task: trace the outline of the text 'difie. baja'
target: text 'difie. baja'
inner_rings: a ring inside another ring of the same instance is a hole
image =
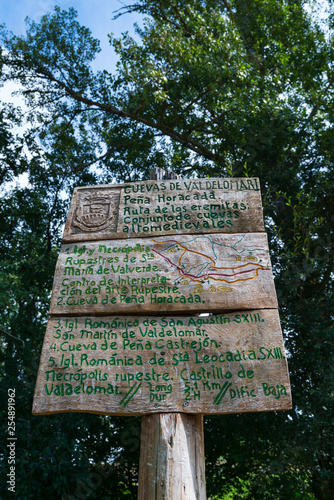
[[[164,316],[160,317],[148,316],[137,317],[109,316],[60,317],[50,319],[43,347],[34,400],[33,413],[38,414],[72,411],[129,415],[157,412],[179,412],[213,414],[252,411],[285,410],[291,408],[291,396],[286,357],[277,309],[243,311],[219,315],[178,317]]]

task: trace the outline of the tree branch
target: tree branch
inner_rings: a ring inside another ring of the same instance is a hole
[[[314,106],[306,119],[306,121],[311,121],[316,114],[320,107],[323,101],[319,99],[317,103]],[[323,97],[326,95],[334,82],[334,75],[329,81],[326,87],[323,91],[321,95]]]
[[[220,161],[223,159],[207,148],[202,144],[188,137],[165,124],[153,121],[138,115],[123,110],[109,104],[105,104],[84,96],[78,92],[74,90],[66,83],[56,77],[49,71],[42,67],[38,67],[33,69],[38,77],[46,80],[55,84],[60,88],[65,91],[67,95],[76,101],[114,115],[120,118],[123,118],[135,121],[160,131],[174,140],[182,144],[198,154],[203,155],[209,159],[215,161]],[[138,112],[139,108],[137,108],[136,113]],[[35,89],[37,93],[39,90]]]

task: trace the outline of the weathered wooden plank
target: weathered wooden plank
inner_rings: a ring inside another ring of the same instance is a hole
[[[139,471],[138,494],[138,500],[206,500],[204,450],[203,419],[202,415],[189,415],[177,413],[169,414],[155,414],[142,417],[141,443]]]
[[[213,414],[252,411],[282,410],[291,408],[291,398],[286,358],[277,310],[266,309],[209,316],[167,317],[102,317],[50,318],[48,325],[42,352],[34,399],[33,413],[38,414],[72,411],[125,415],[170,412]]]
[[[113,239],[179,234],[195,234],[223,232],[227,233],[250,232],[263,232],[264,228],[259,180],[255,178],[234,178],[230,179],[213,179],[150,181],[120,185],[107,185],[75,188],[64,232],[63,241],[69,242],[93,240]]]
[[[146,239],[114,240],[63,245],[56,268],[51,304],[50,314],[102,314],[154,312],[170,311],[185,312],[213,312],[218,311],[277,307],[277,302],[267,242],[266,233],[246,233],[244,234],[221,234],[193,236],[189,235]]]

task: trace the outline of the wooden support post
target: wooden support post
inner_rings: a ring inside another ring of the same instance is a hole
[[[203,427],[203,416],[177,413],[161,413],[142,416],[141,440],[139,475],[138,500],[206,500],[205,471]]]
[[[154,167],[156,168],[151,169],[150,175],[150,179],[153,180],[167,180],[180,179],[179,175],[173,172],[167,172],[163,169],[159,167]]]
[[[142,416],[139,474],[138,500],[206,500],[205,469],[204,447],[203,416],[177,413],[159,413]],[[167,172],[160,168],[153,168],[150,175],[152,180],[176,179],[180,177],[173,172]]]

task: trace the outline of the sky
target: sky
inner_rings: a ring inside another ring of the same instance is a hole
[[[33,20],[38,21],[45,13],[53,11],[55,5],[57,5],[62,9],[66,10],[70,7],[74,7],[78,14],[78,21],[83,25],[90,28],[94,37],[100,40],[102,51],[97,57],[94,69],[101,69],[114,70],[116,61],[112,48],[109,46],[108,33],[112,32],[117,38],[123,31],[129,31],[130,35],[135,35],[133,25],[136,21],[140,25],[141,17],[135,14],[125,14],[116,20],[112,20],[118,10],[125,6],[135,3],[129,0],[34,0],[0,0],[0,24],[6,24],[7,28],[15,34],[18,35],[25,33],[25,19],[27,16]]]
[[[0,25],[4,25],[17,36],[25,33],[26,26],[25,21],[26,17],[38,22],[43,15],[54,10],[54,6],[58,5],[61,9],[66,10],[71,7],[77,10],[79,23],[89,28],[95,38],[100,40],[101,50],[92,65],[93,71],[105,69],[114,72],[117,60],[113,48],[109,46],[108,33],[113,33],[115,37],[119,37],[123,32],[127,31],[139,41],[139,37],[135,34],[134,23],[141,24],[142,18],[136,14],[125,14],[116,20],[112,19],[122,7],[133,4],[133,0],[27,0],[0,0]],[[7,83],[0,90],[0,99],[4,102],[11,102],[23,109],[25,108],[23,98],[14,93],[19,90],[19,85],[14,83]],[[25,186],[28,182],[26,173],[18,176],[18,183]],[[6,191],[16,184],[16,181],[4,185],[2,189]]]

